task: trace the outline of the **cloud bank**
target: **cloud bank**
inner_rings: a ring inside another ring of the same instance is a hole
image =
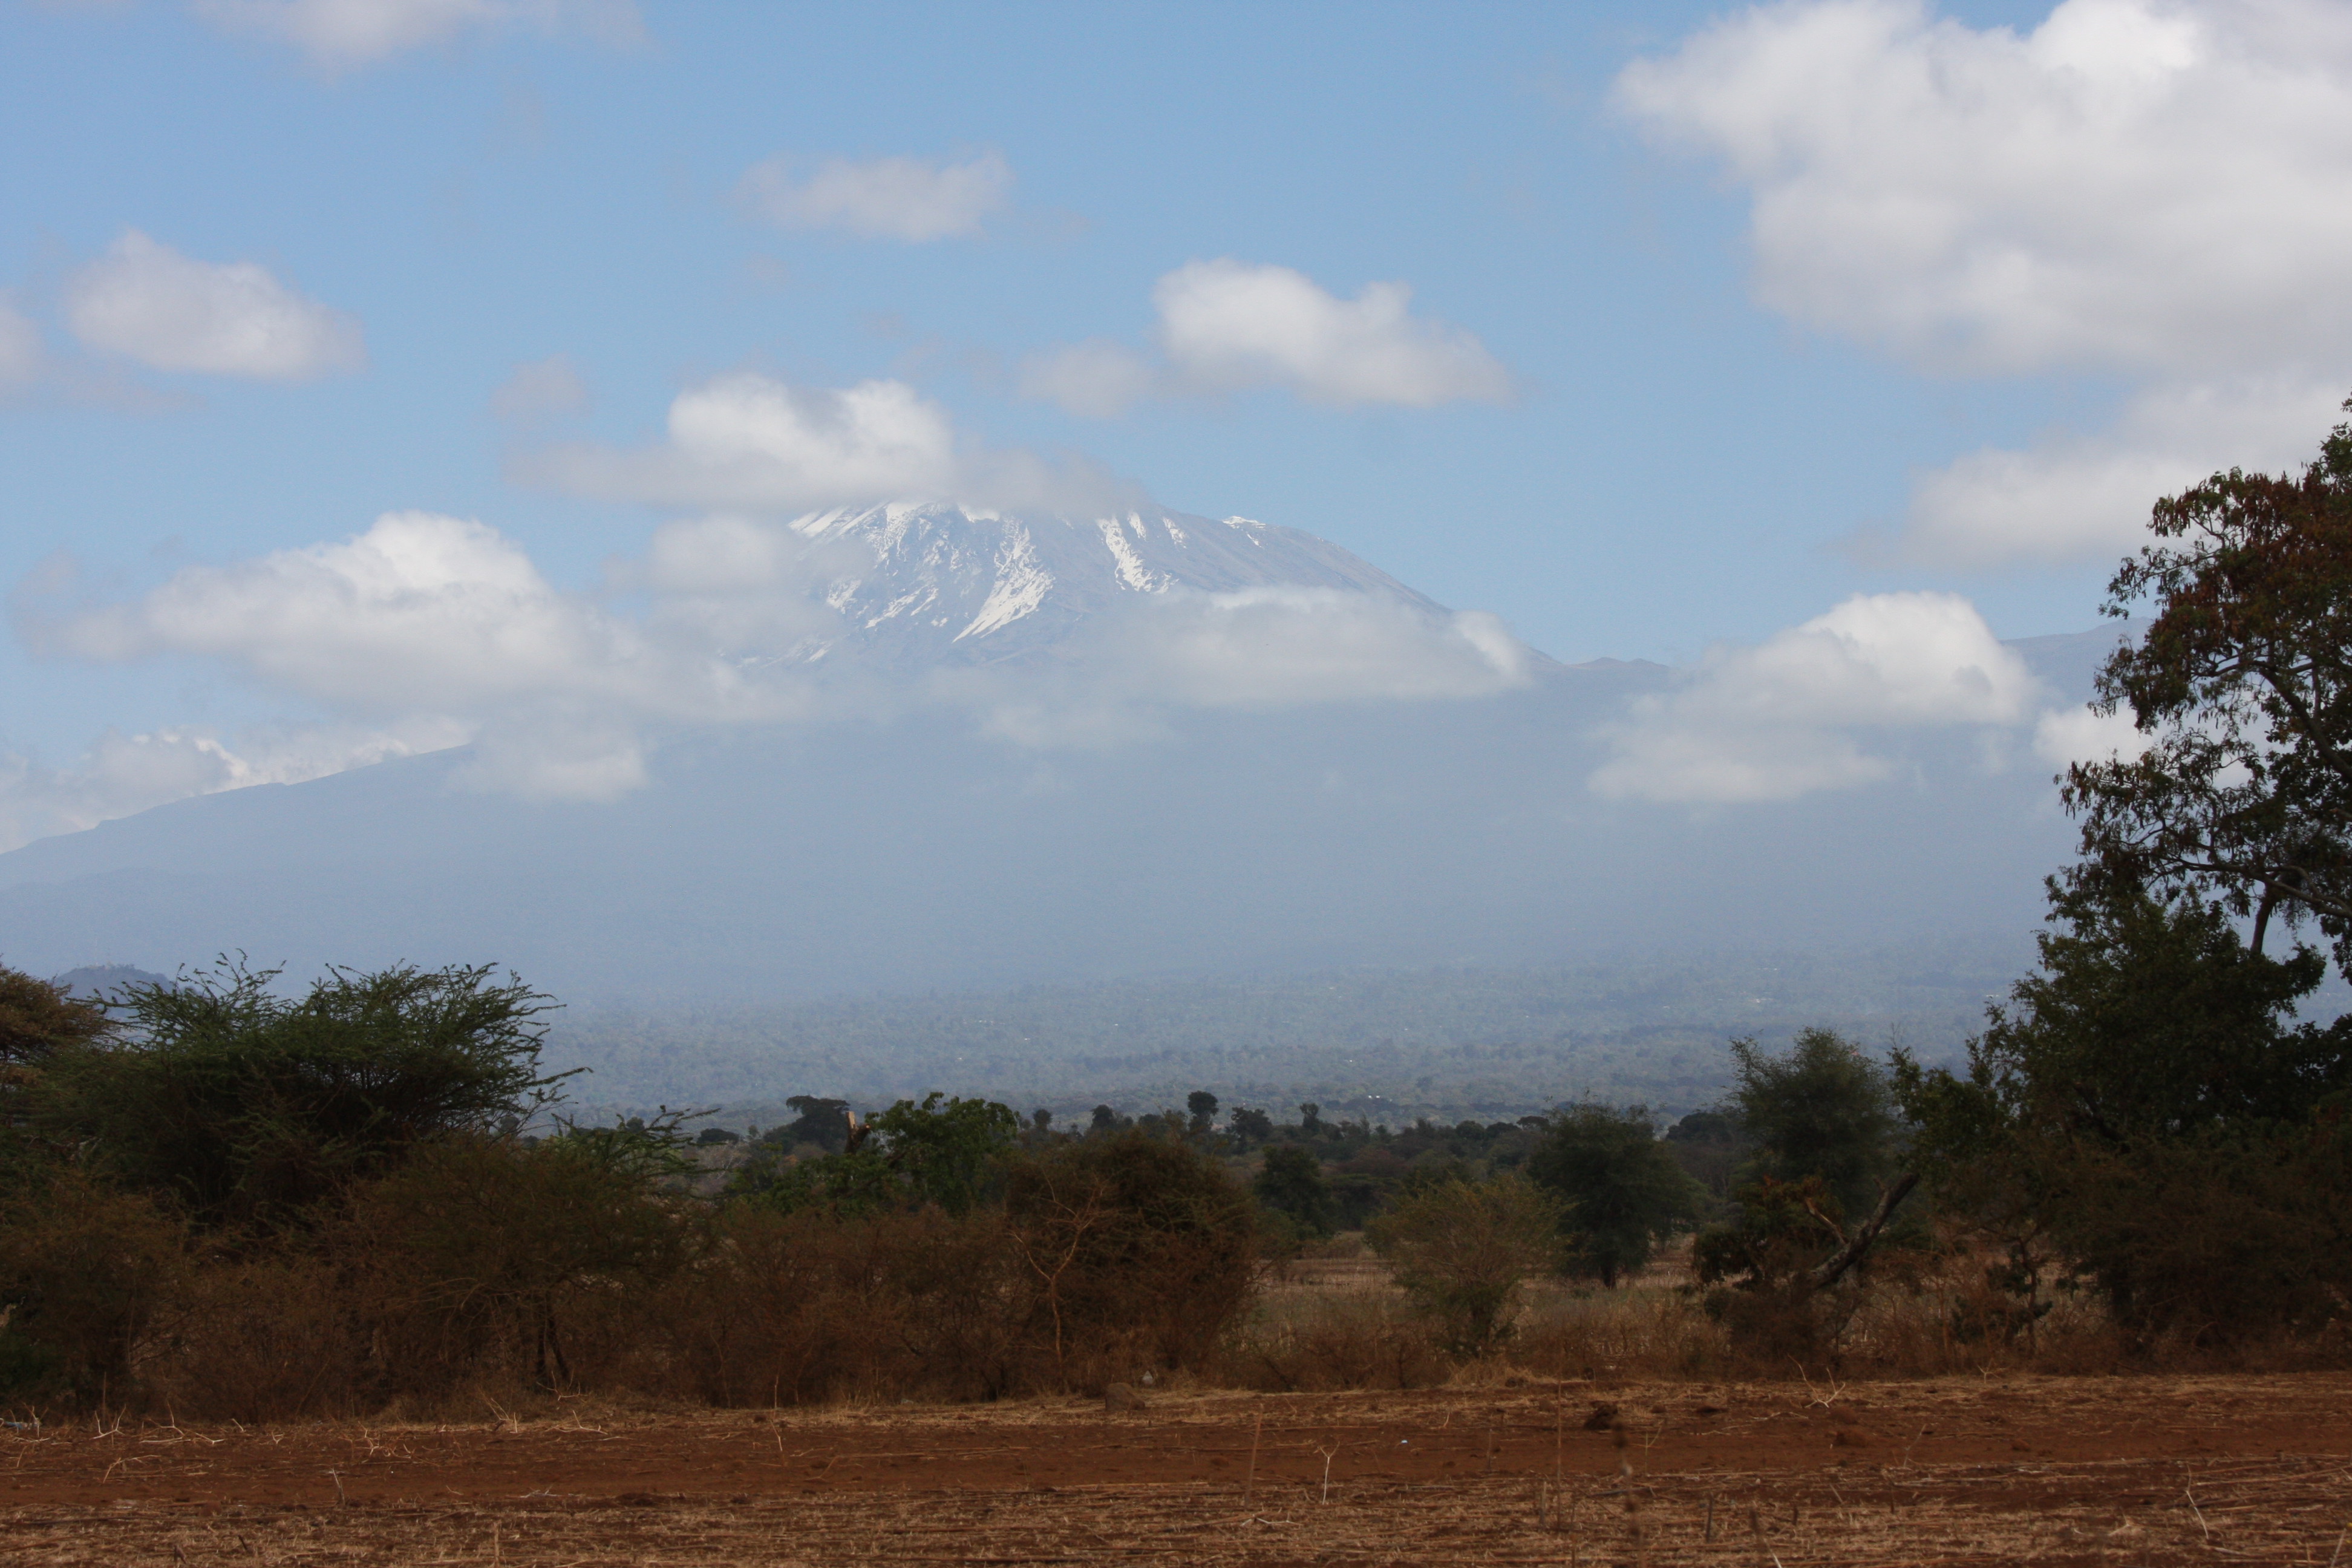
[[[300,380],[360,369],[367,361],[362,331],[357,318],[298,294],[257,264],[198,262],[136,230],[128,230],[100,258],[79,269],[67,283],[63,300],[68,325],[83,345],[159,370],[272,380]]]
[[[1006,205],[1013,181],[1013,171],[1001,155],[990,151],[961,163],[894,156],[862,161],[828,158],[802,178],[798,163],[782,154],[748,170],[739,186],[739,196],[752,212],[778,227],[837,229],[863,237],[920,243],[982,234],[984,221]]]
[[[1037,355],[1023,366],[1022,390],[1087,417],[1114,417],[1146,395],[1216,395],[1265,388],[1284,389],[1307,401],[1331,406],[1385,405],[1424,408],[1453,401],[1506,402],[1515,393],[1511,374],[1471,332],[1411,313],[1412,289],[1401,282],[1369,283],[1354,300],[1339,299],[1293,268],[1226,258],[1192,263],[1160,278],[1153,291],[1157,359],[1108,340],[1094,340]]]
[[[2020,656],[2000,644],[1968,600],[1941,593],[1856,595],[1827,613],[1755,647],[1713,649],[1676,691],[1637,702],[1627,722],[1609,736],[1615,754],[1590,777],[1591,788],[1603,796],[1665,802],[1721,804],[1790,800],[1810,793],[1873,784],[1893,775],[1895,762],[1864,745],[1869,731],[2015,726],[2032,720],[2040,689]]]
[[[1164,733],[1166,715],[1185,709],[1285,709],[1321,703],[1472,699],[1526,683],[1531,655],[1490,615],[1437,615],[1370,594],[1289,589],[1139,594],[1103,607],[1066,658],[1038,668],[950,671],[910,684],[862,667],[836,647],[841,628],[826,595],[874,566],[859,547],[806,540],[786,522],[737,514],[683,518],[657,528],[642,559],[618,563],[593,593],[556,588],[516,542],[477,521],[399,511],[349,538],[229,564],[190,567],[130,601],[54,608],[71,583],[29,585],[18,593],[18,630],[39,654],[104,663],[191,658],[227,668],[252,688],[327,716],[259,755],[193,730],[105,740],[78,769],[45,773],[24,759],[0,766],[0,823],[80,825],[187,794],[315,774],[433,745],[473,744],[472,784],[532,798],[611,800],[645,784],[648,749],[666,736],[699,729],[788,724],[935,706],[962,713],[1007,741],[1041,747],[1117,743]]]
[[[2054,435],[2027,451],[1978,454],[1920,479],[1903,542],[1926,558],[1970,562],[2105,554],[2134,540],[2158,489],[2210,470],[2206,453],[2174,415],[2199,406],[2256,442],[2236,453],[2307,451],[2326,426],[2305,421],[2324,388],[2340,398],[2352,369],[2352,299],[2339,286],[2352,254],[2352,11],[2318,0],[2237,5],[2067,0],[2030,33],[1966,27],[1916,0],[1817,0],[1748,9],[1697,33],[1669,57],[1634,62],[1617,80],[1617,105],[1663,145],[1712,158],[1749,195],[1756,297],[1770,309],[1930,373],[1970,375],[2123,374],[2142,387],[2114,430],[2080,437]]]

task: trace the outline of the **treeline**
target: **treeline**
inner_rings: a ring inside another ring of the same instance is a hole
[[[1199,1148],[1141,1131],[1033,1149],[1013,1139],[1010,1111],[972,1101],[898,1106],[836,1158],[764,1167],[714,1200],[688,1193],[685,1140],[665,1126],[528,1128],[559,1110],[558,1084],[537,1068],[547,999],[480,968],[331,975],[298,998],[275,994],[269,974],[232,965],[124,994],[111,1012],[0,970],[0,1400],[154,1403],[184,1413],[252,1419],[442,1404],[486,1389],[631,1389],[725,1405],[785,1403],[862,1394],[973,1399],[1203,1366],[1249,1301],[1259,1265],[1254,1207],[1246,1192]]]

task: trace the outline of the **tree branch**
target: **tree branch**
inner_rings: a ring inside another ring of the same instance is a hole
[[[1872,1216],[1847,1240],[1846,1245],[1807,1276],[1808,1291],[1818,1291],[1831,1286],[1863,1258],[1901,1203],[1916,1185],[1919,1178],[1916,1173],[1906,1173],[1886,1190]]]

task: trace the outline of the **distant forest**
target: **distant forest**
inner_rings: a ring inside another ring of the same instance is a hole
[[[1714,1102],[1732,1077],[1727,1041],[1748,1036],[1773,1045],[1809,1026],[1832,1027],[1877,1050],[1899,1042],[1927,1061],[1950,1059],[1983,1024],[1983,1009],[2032,959],[2022,936],[1839,953],[1749,953],[1699,960],[1501,970],[1343,971],[1279,977],[1166,978],[982,993],[880,995],[795,1005],[649,1009],[580,1006],[560,1015],[547,1048],[550,1066],[592,1069],[572,1086],[575,1100],[598,1111],[640,1112],[661,1103],[717,1109],[712,1123],[740,1128],[791,1120],[786,1097],[818,1093],[876,1107],[937,1089],[1082,1119],[1098,1102],[1129,1114],[1181,1106],[1193,1089],[1288,1117],[1300,1101],[1318,1101],[1327,1115],[1402,1126],[1416,1119],[1512,1118],[1580,1098],[1648,1105],[1670,1116]]]

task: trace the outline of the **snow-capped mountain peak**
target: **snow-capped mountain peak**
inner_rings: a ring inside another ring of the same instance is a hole
[[[1275,585],[1364,592],[1442,614],[1444,608],[1344,550],[1310,533],[1238,517],[1217,521],[1153,509],[1097,518],[1013,513],[940,503],[896,503],[810,513],[792,522],[793,530],[814,543],[834,544],[849,562],[826,586],[825,603],[843,618],[843,634],[808,651],[816,658],[845,643],[898,665],[993,662],[1046,647],[1124,597],[1187,589],[1215,593]]]

